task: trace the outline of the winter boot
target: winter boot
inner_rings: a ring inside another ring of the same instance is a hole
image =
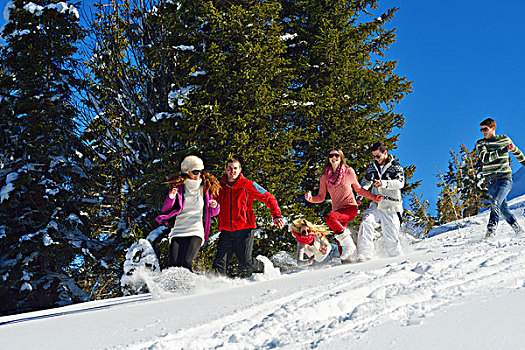
[[[490,220],[487,226],[487,229],[485,237],[485,239],[491,239],[495,237],[496,230],[497,226],[497,222],[492,222]]]
[[[356,258],[356,262],[360,263],[364,262],[368,260],[367,258],[360,254],[358,254]]]
[[[335,234],[334,236],[338,242],[342,250],[340,257],[342,262],[345,262],[350,259],[356,248],[355,244],[348,229],[345,229],[342,233],[338,234]]]
[[[514,231],[517,235],[523,234],[524,232],[523,228],[521,227],[517,221],[515,221],[511,226]]]
[[[484,237],[485,239],[490,240],[495,238],[495,231],[489,230],[488,229]]]

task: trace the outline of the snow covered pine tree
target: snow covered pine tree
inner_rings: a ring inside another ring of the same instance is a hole
[[[16,0],[7,5],[8,19],[2,34],[6,44],[0,53],[0,109],[2,124],[0,151],[0,278],[0,315],[62,305],[87,299],[87,295],[74,281],[71,264],[93,258],[90,249],[94,246],[89,239],[88,219],[80,209],[83,196],[82,184],[86,182],[86,170],[91,164],[85,157],[74,120],[77,112],[72,104],[73,88],[79,84],[73,75],[75,44],[83,35],[79,22],[79,13],[73,5],[56,1],[39,1],[31,2]]]

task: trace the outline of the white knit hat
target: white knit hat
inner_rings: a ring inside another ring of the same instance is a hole
[[[196,170],[202,170],[204,169],[203,160],[196,156],[188,156],[182,161],[181,166],[181,172],[185,174],[191,171]]]

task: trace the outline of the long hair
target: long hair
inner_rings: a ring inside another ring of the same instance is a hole
[[[167,184],[170,190],[182,184],[184,184],[189,177],[189,175],[187,174],[176,174],[178,175],[173,175],[169,176],[165,182],[163,182],[163,184]]]
[[[201,174],[202,181],[202,185],[205,189],[209,189],[211,194],[215,199],[218,195],[220,190],[220,184],[217,178],[213,175],[203,170]],[[172,175],[168,177],[166,182],[162,183],[167,184],[170,189],[174,189],[173,188],[183,184],[189,179],[189,174],[180,174],[176,175]]]
[[[321,170],[321,173],[323,173],[328,169],[326,168],[331,167],[331,165],[329,155],[332,151],[336,151],[339,153],[341,160],[341,164],[345,165],[347,168],[348,166],[346,162],[346,159],[342,150],[338,148],[333,148],[335,149],[330,150],[327,156],[326,155],[326,160],[324,166]]]
[[[211,194],[214,198],[217,198],[220,190],[220,184],[217,178],[213,175],[205,171],[202,171],[203,184],[205,188],[208,188]]]
[[[304,219],[298,219],[294,220],[292,225],[288,226],[292,232],[299,233],[301,232],[301,227],[305,226],[309,227],[311,233],[324,237],[332,233],[327,226],[323,224],[321,225],[314,224]]]

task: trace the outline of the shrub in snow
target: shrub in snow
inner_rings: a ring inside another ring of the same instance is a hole
[[[155,272],[160,270],[158,259],[149,241],[144,239],[141,239],[132,245],[128,250],[124,264],[124,273],[121,279],[121,288],[124,295],[129,295],[149,292],[149,290],[144,275],[151,271]]]

